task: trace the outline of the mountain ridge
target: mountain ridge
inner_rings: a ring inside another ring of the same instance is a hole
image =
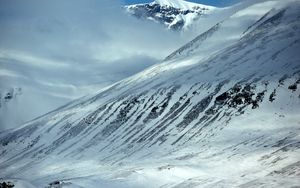
[[[291,2],[281,6],[266,16],[268,9],[257,20],[263,19],[249,30],[244,26],[246,33],[226,47],[221,47],[206,59],[199,58],[198,54],[189,53],[158,64],[136,75],[121,81],[96,94],[88,96],[32,122],[21,128],[0,135],[0,143],[2,148],[0,166],[5,171],[0,173],[4,177],[24,177],[41,186],[56,180],[76,186],[85,181],[92,182],[98,177],[118,183],[124,187],[186,187],[190,186],[209,187],[261,187],[266,186],[279,187],[284,184],[290,187],[298,185],[299,163],[299,100],[300,68],[297,50],[300,46],[299,25],[299,2]],[[40,174],[35,172],[29,178],[34,169],[47,169]],[[23,169],[17,173],[15,169]],[[118,181],[126,178],[125,182]]]
[[[125,6],[126,11],[130,14],[140,19],[151,20],[159,23],[166,26],[169,29],[180,31],[181,30],[187,30],[199,17],[204,16],[210,14],[213,10],[217,9],[216,7],[189,2],[181,0],[158,0],[150,3],[138,4]]]

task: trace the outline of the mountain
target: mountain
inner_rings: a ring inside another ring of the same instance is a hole
[[[206,16],[212,13],[216,9],[216,7],[193,3],[181,0],[156,0],[152,2],[144,4],[137,4],[133,5],[125,6],[127,12],[140,19],[152,20],[156,22],[164,25],[168,28],[174,30],[185,30],[189,28],[193,23],[195,21],[201,17]]]
[[[151,65],[153,60],[149,58],[141,58],[137,57],[137,60],[144,61],[138,65],[126,63],[126,59],[122,62],[124,64],[112,68],[110,64],[100,62],[91,66],[86,64],[83,69],[79,66],[71,67],[69,62],[64,64],[58,61],[47,65],[48,59],[35,59],[29,55],[28,59],[23,59],[17,52],[10,53],[12,54],[0,56],[0,62],[1,66],[0,75],[0,130],[18,127],[26,122],[31,120],[57,108],[71,101],[98,90],[106,87],[113,83],[136,73]]]
[[[119,1],[99,1],[94,4],[81,1],[72,2],[67,0],[63,3],[59,0],[40,2],[33,0],[18,2],[18,0],[0,1],[0,42],[0,131],[19,126],[29,121],[73,100],[100,89],[137,73],[162,59],[171,51],[175,49],[174,44],[185,44],[187,39],[172,40],[177,38],[178,34],[169,32],[160,27],[153,27],[153,24],[138,22],[125,14]],[[159,42],[164,41],[160,49],[154,48]],[[124,30],[121,34],[118,30],[121,24]],[[149,35],[156,33],[162,38]],[[141,39],[144,34],[150,37]],[[145,47],[146,42],[149,48]]]
[[[75,99],[83,96],[90,92],[95,91],[102,87],[105,87],[132,74],[130,70],[121,72],[120,70],[111,70],[110,73],[102,73],[99,71],[90,70],[87,75],[87,71],[82,69],[80,70],[66,66],[59,66],[60,62],[56,62],[56,66],[53,64],[49,65],[46,59],[33,59],[33,57],[25,57],[29,59],[20,58],[19,54],[15,52],[8,55],[4,54],[0,59],[1,68],[0,79],[0,131],[10,128],[14,128],[25,123],[26,122],[57,108],[62,105]],[[107,67],[99,65],[98,68],[103,69]],[[95,80],[100,80],[96,82]]]
[[[20,128],[2,132],[0,136],[0,178],[17,183],[24,182],[37,187],[208,187],[295,187],[299,186],[300,163],[299,159],[300,141],[300,124],[299,120],[300,100],[300,70],[298,49],[300,48],[300,1],[258,1],[234,13],[169,56],[166,60],[96,93],[77,100],[26,124]],[[231,32],[235,34],[233,39],[215,40]],[[206,42],[211,43],[211,47],[205,47]]]

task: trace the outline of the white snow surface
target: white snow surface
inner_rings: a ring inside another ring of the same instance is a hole
[[[96,93],[74,101],[46,115],[28,123],[19,128],[0,133],[0,177],[9,180],[20,179],[37,187],[47,187],[51,182],[59,181],[61,187],[163,187],[170,188],[193,187],[299,187],[300,165],[300,58],[299,54],[300,44],[300,1],[294,0],[288,1],[264,1],[254,2],[233,13],[217,26],[208,30],[209,35],[203,33],[162,62],[147,69],[133,76],[116,83]],[[221,39],[223,34],[224,40],[214,41],[212,38]],[[210,42],[212,46],[206,47]]]
[[[197,20],[202,17],[207,17],[211,15],[216,11],[220,9],[216,7],[195,3],[185,1],[181,0],[157,0],[150,3],[136,4],[125,6],[126,9],[129,13],[134,15],[139,18],[145,18],[145,17],[149,20],[154,21],[159,23],[163,22],[164,25],[169,29],[178,30],[182,32],[186,32],[190,30],[190,29]],[[159,12],[155,5],[159,5],[161,7]],[[161,20],[163,16],[166,20]],[[176,12],[179,11],[180,13]]]
[[[186,10],[193,10],[193,8],[198,7],[206,8],[210,9],[214,9],[215,7],[207,5],[205,5],[197,3],[188,2],[183,0],[155,0],[154,2],[163,6],[168,6],[181,9]]]
[[[171,51],[190,40],[168,31],[155,24],[137,20],[124,13],[120,2],[107,0],[99,1],[94,0],[90,2],[80,1],[73,2],[56,0],[44,2],[33,0],[24,1],[14,0],[0,1],[1,26],[0,38],[0,131],[17,127],[66,103],[100,89],[141,71],[162,59]]]

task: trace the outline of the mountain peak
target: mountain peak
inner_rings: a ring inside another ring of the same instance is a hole
[[[163,6],[168,6],[181,9],[192,9],[193,7],[197,7],[201,6],[210,7],[211,9],[211,6],[202,5],[197,3],[188,2],[183,0],[155,0],[154,2],[157,4],[159,4]]]
[[[189,2],[182,0],[155,0],[150,3],[130,5],[125,7],[129,13],[133,15],[138,18],[145,18],[143,19],[153,20],[166,26],[170,29],[177,30],[182,30],[180,29],[186,30],[195,20],[199,19],[200,16],[209,14],[216,8],[214,7],[200,4]]]
[[[155,0],[155,3],[159,4],[163,6],[165,5],[166,6],[176,7],[181,5],[185,3],[184,2],[183,0]]]

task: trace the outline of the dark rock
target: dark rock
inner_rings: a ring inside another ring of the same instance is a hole
[[[49,184],[52,185],[57,185],[61,183],[59,181],[55,181]]]
[[[233,98],[233,102],[232,103],[236,105],[240,105],[244,103],[243,102],[244,97],[242,95],[240,96],[238,95]]]
[[[297,84],[292,84],[294,85],[291,85],[287,88],[293,91],[296,91],[297,89]]]
[[[255,99],[253,99],[254,94],[255,85],[254,85],[246,84],[243,89],[241,85],[236,85],[232,88],[217,97],[216,96],[215,104],[221,106],[227,105],[228,107],[232,108],[245,109],[243,108],[249,105],[252,105],[252,109],[258,108],[260,106],[258,105],[263,99],[266,91],[265,91],[258,93]],[[243,111],[239,111],[240,113]]]
[[[175,18],[177,18],[179,14],[181,16],[185,16],[188,14],[195,14],[199,16],[203,15],[207,9],[199,7],[194,7],[193,9],[189,10],[185,10],[173,7],[167,6],[161,6],[160,4],[154,3],[151,3],[147,4],[142,4],[128,7],[129,12],[134,16],[140,19],[148,19],[150,18],[161,24],[169,26],[171,30],[181,30],[186,22],[183,20],[179,20],[174,23]]]
[[[50,185],[45,188],[62,188],[64,184],[64,182],[62,181],[54,181],[48,184]]]
[[[10,188],[14,187],[14,184],[13,183],[8,181],[9,182],[1,182],[0,184],[0,188]]]
[[[252,109],[255,109],[259,107],[258,102],[257,101],[253,101],[252,105]]]
[[[5,100],[9,100],[13,98],[12,92],[11,94],[9,91],[9,94],[8,92],[4,98]]]
[[[159,108],[156,106],[152,108],[151,111],[153,113],[155,113]]]
[[[288,75],[284,75],[283,77],[279,79],[279,85],[284,85],[284,81],[288,78]]]
[[[250,85],[246,85],[243,89],[242,93],[243,92],[250,92],[251,90],[251,86]]]
[[[226,102],[226,100],[230,98],[230,95],[226,92],[224,92],[224,93],[217,97],[216,98],[216,102],[217,104],[221,104]]]
[[[275,100],[276,93],[276,89],[274,89],[274,90],[269,97],[269,101],[272,102]]]
[[[234,91],[232,92],[238,93],[236,92],[240,92],[242,87],[239,85],[235,85],[232,90]]]

